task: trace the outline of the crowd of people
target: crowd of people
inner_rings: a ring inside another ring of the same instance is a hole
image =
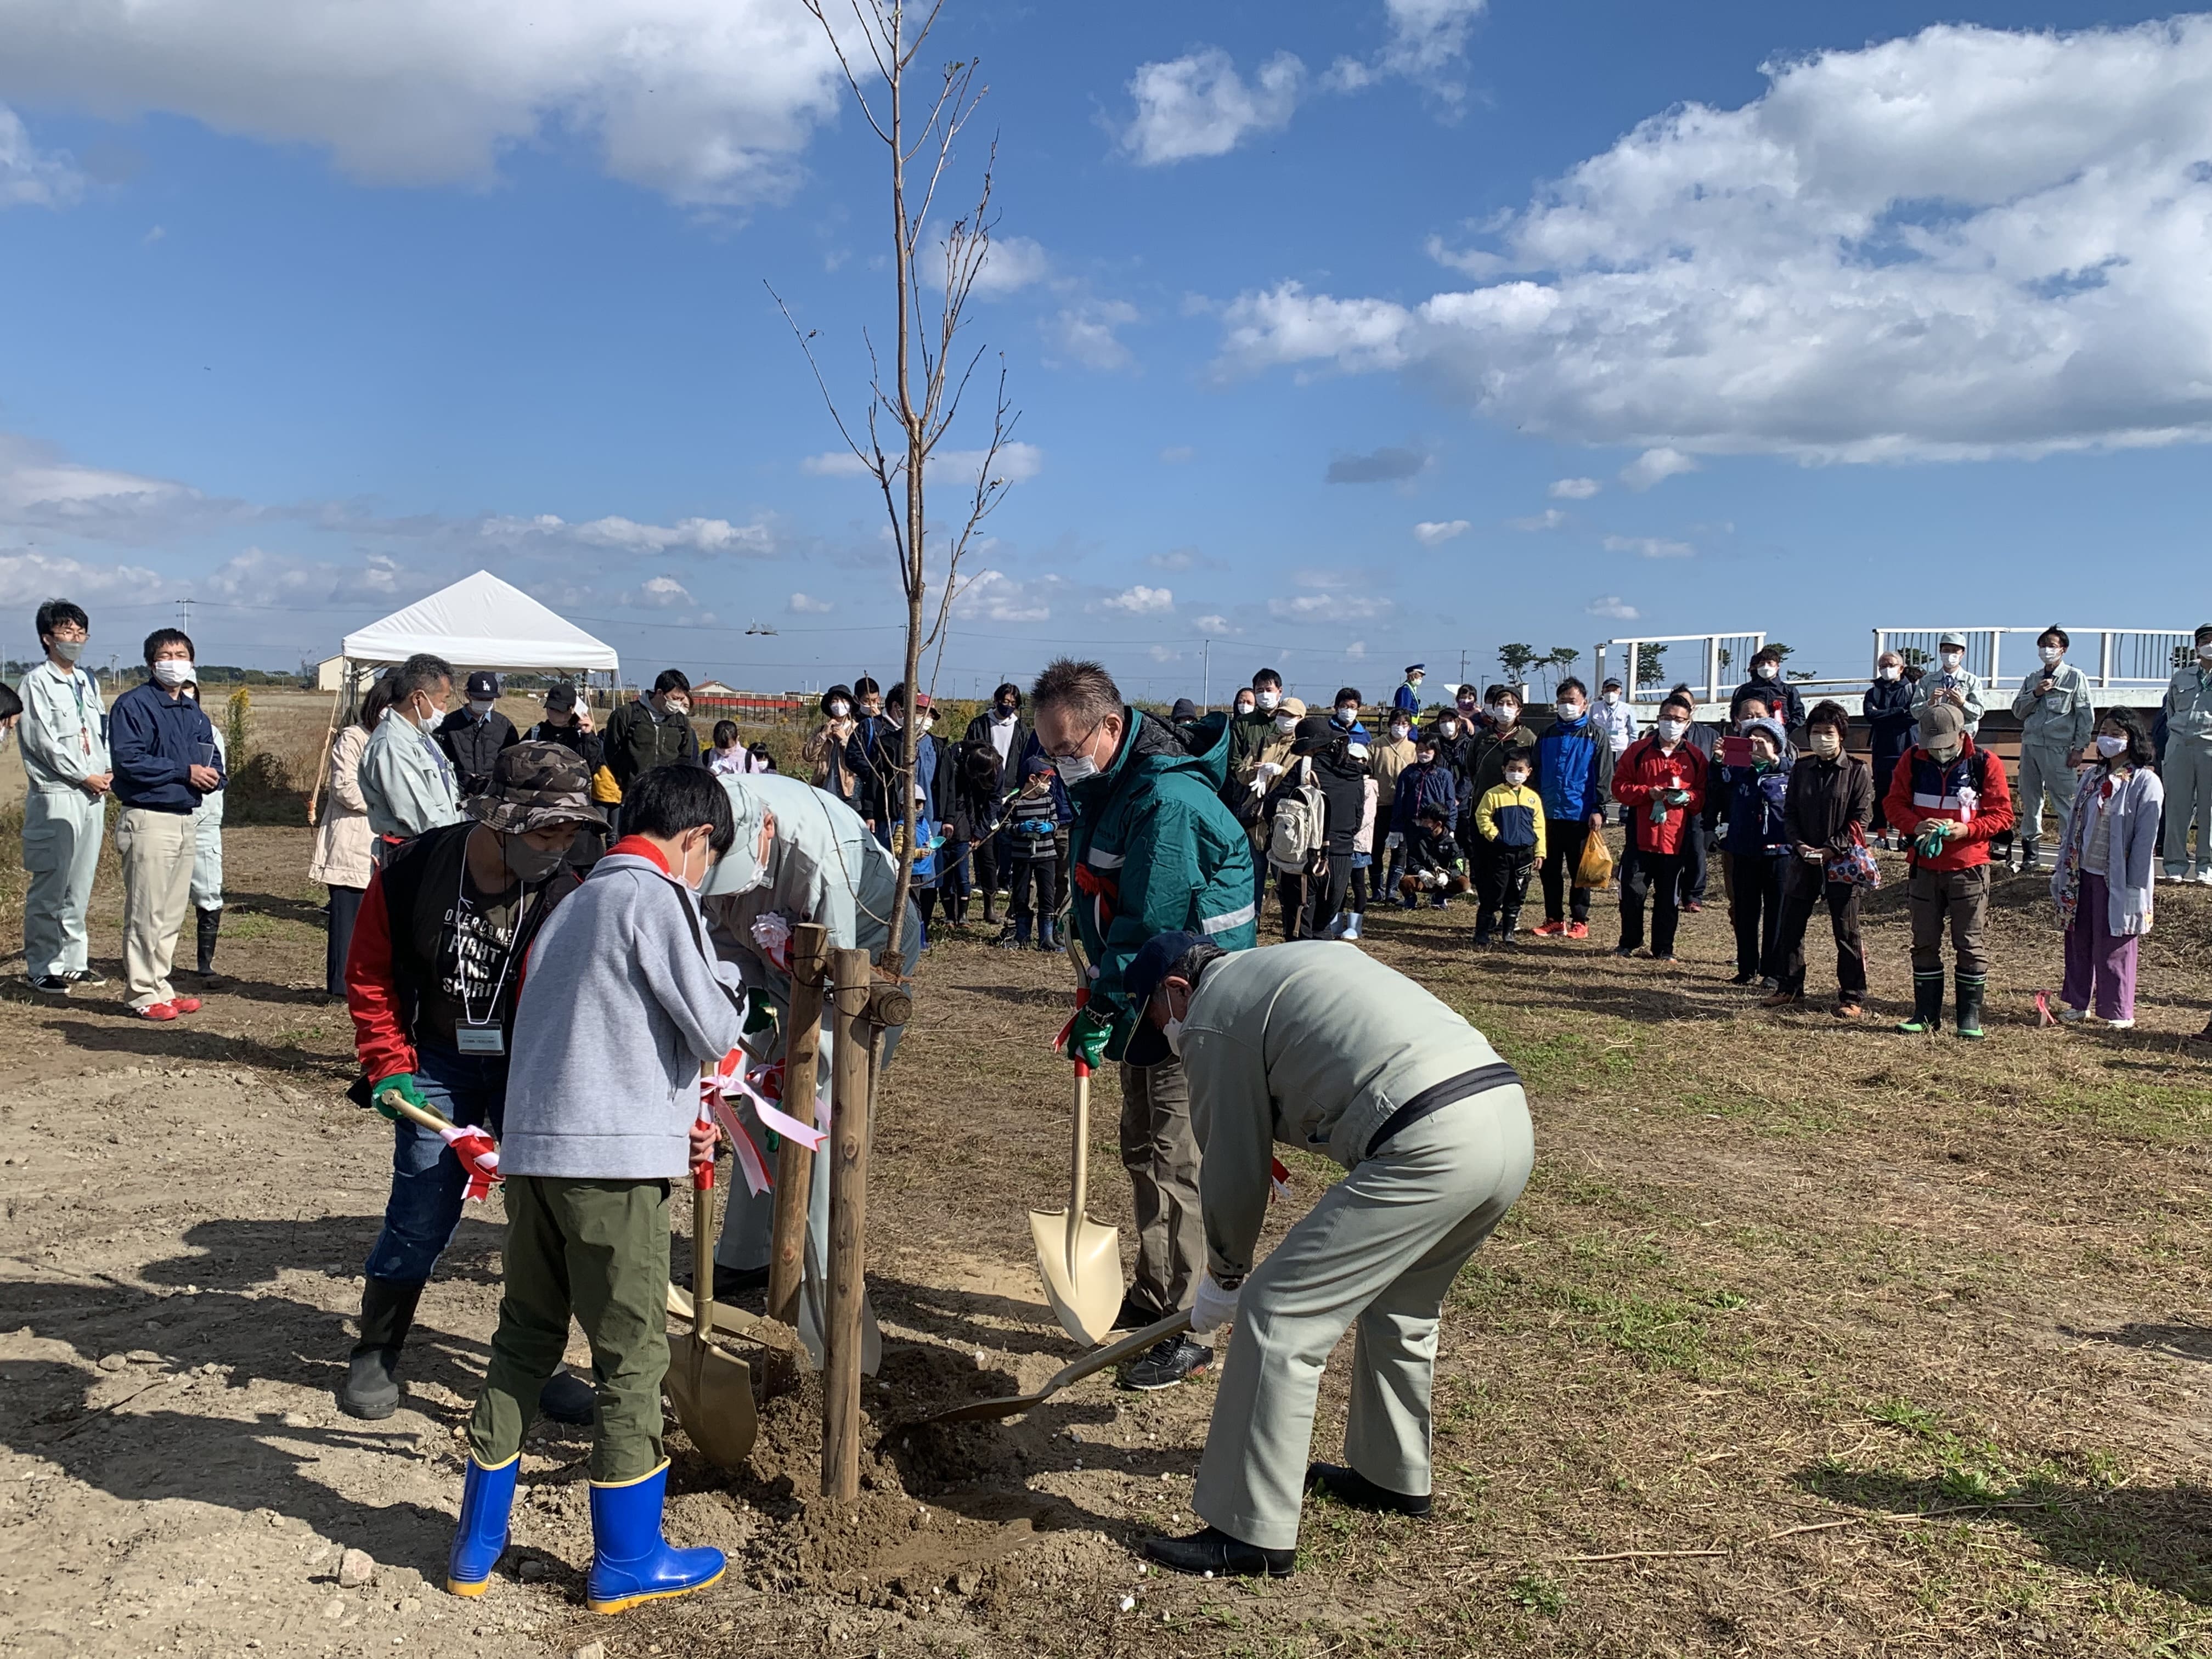
[[[1308,1490],[1373,1511],[1428,1514],[1431,1381],[1442,1298],[1527,1182],[1534,1146],[1521,1079],[1462,1016],[1359,948],[1369,908],[1439,909],[1471,893],[1474,946],[1503,951],[1590,939],[1595,893],[1618,889],[1617,956],[1668,962],[1717,864],[1733,928],[1735,981],[1781,1009],[1805,1000],[1811,919],[1825,908],[1837,950],[1837,1017],[1863,1018],[1869,990],[1858,905],[1886,872],[1876,852],[1905,848],[1914,1003],[1899,1031],[1983,1036],[1993,858],[2036,870],[2054,842],[2049,894],[2065,943],[2061,1019],[2132,1024],[2136,957],[2160,878],[2212,882],[2212,624],[2149,724],[2124,704],[2098,709],[2055,627],[2013,704],[2024,733],[2018,783],[1977,736],[1988,695],[1950,635],[1928,672],[1886,656],[1860,702],[1872,759],[1851,752],[1851,711],[1804,697],[1766,649],[1715,720],[1679,685],[1642,721],[1620,683],[1564,679],[1533,720],[1520,685],[1456,686],[1431,700],[1421,664],[1383,701],[1347,685],[1312,709],[1263,669],[1224,711],[1138,709],[1097,662],[1054,661],[1027,690],[1006,683],[953,738],[928,695],[861,676],[824,692],[793,777],[723,720],[702,750],[678,669],[596,721],[574,685],[554,684],[526,733],[500,711],[498,678],[419,654],[378,676],[332,744],[310,872],[329,890],[327,988],[349,1006],[360,1072],[355,1097],[393,1121],[393,1165],[340,1404],[369,1420],[398,1409],[414,1315],[495,1142],[507,1221],[501,1309],[473,1415],[447,1588],[482,1595],[505,1547],[522,1438],[534,1414],[592,1425],[590,1607],[605,1613],[714,1583],[721,1553],[672,1547],[662,1532],[669,1186],[732,1143],[759,1159],[761,1088],[805,1108],[833,1063],[825,1028],[815,1079],[786,1079],[796,927],[814,922],[895,979],[913,975],[933,927],[1001,926],[1004,947],[1080,952],[1086,981],[1056,1048],[1079,1069],[1116,1069],[1138,1253],[1115,1327],[1158,1332],[1119,1375],[1131,1389],[1172,1389],[1227,1356],[1193,1501],[1204,1528],[1144,1547],[1177,1571],[1287,1574]],[[41,994],[96,988],[85,918],[109,811],[123,866],[127,1006],[156,1021],[200,1011],[170,980],[185,910],[198,909],[203,976],[219,933],[224,750],[198,698],[192,641],[171,629],[145,639],[146,679],[106,707],[84,669],[87,613],[57,599],[36,617],[45,658],[0,704],[25,759],[26,974]],[[694,1269],[739,1290],[767,1281],[773,1199],[750,1178]],[[1347,1171],[1265,1260],[1255,1260],[1279,1143],[1326,1152]],[[1343,1465],[1308,1462],[1320,1371],[1351,1325],[1358,1325]],[[809,1189],[797,1335],[819,1364],[826,1335],[827,1177]],[[592,1348],[589,1382],[560,1364],[572,1319]],[[916,822],[908,906],[896,908],[909,814]],[[1280,945],[1256,950],[1270,898]]]

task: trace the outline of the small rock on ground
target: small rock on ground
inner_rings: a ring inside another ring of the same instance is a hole
[[[371,1583],[375,1576],[376,1565],[374,1559],[367,1552],[356,1548],[347,1550],[343,1557],[338,1572],[337,1581],[341,1588],[352,1589],[362,1587]]]

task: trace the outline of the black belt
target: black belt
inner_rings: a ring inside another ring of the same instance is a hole
[[[1508,1085],[1520,1085],[1522,1079],[1511,1064],[1499,1061],[1459,1074],[1428,1087],[1402,1104],[1380,1125],[1370,1138],[1363,1157],[1372,1159],[1397,1133],[1447,1106],[1474,1095]]]

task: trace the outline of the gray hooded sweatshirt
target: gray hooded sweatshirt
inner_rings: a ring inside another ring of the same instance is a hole
[[[651,857],[617,853],[604,858],[543,927],[532,948],[516,1015],[500,1163],[505,1174],[607,1180],[679,1179],[689,1176],[689,1127],[698,1118],[698,1069],[739,1044],[743,1024],[739,1005],[718,975],[695,899]]]

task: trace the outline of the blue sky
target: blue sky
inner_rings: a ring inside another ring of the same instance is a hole
[[[1024,448],[954,623],[940,688],[963,695],[1066,648],[1098,651],[1136,693],[1195,692],[1209,636],[1214,693],[1267,660],[1309,695],[1387,691],[1409,659],[1480,673],[1504,640],[1580,647],[1612,635],[1760,628],[1829,672],[1856,672],[1877,623],[2192,626],[2208,608],[2203,525],[2212,394],[2212,22],[2145,9],[2019,4],[1942,14],[1899,5],[1656,7],[1435,0],[1066,8],[952,0],[928,59],[979,53],[990,91],[975,132],[999,135],[1000,248],[969,337],[1005,355]],[[0,0],[0,299],[13,323],[0,364],[0,605],[8,654],[27,653],[36,600],[69,592],[123,655],[189,596],[204,658],[283,667],[481,564],[605,635],[635,672],[672,662],[754,687],[813,684],[895,665],[896,587],[868,484],[834,468],[836,437],[765,283],[815,330],[833,389],[858,398],[860,329],[890,307],[880,152],[842,99],[798,0],[392,0],[368,12],[319,0]]]

